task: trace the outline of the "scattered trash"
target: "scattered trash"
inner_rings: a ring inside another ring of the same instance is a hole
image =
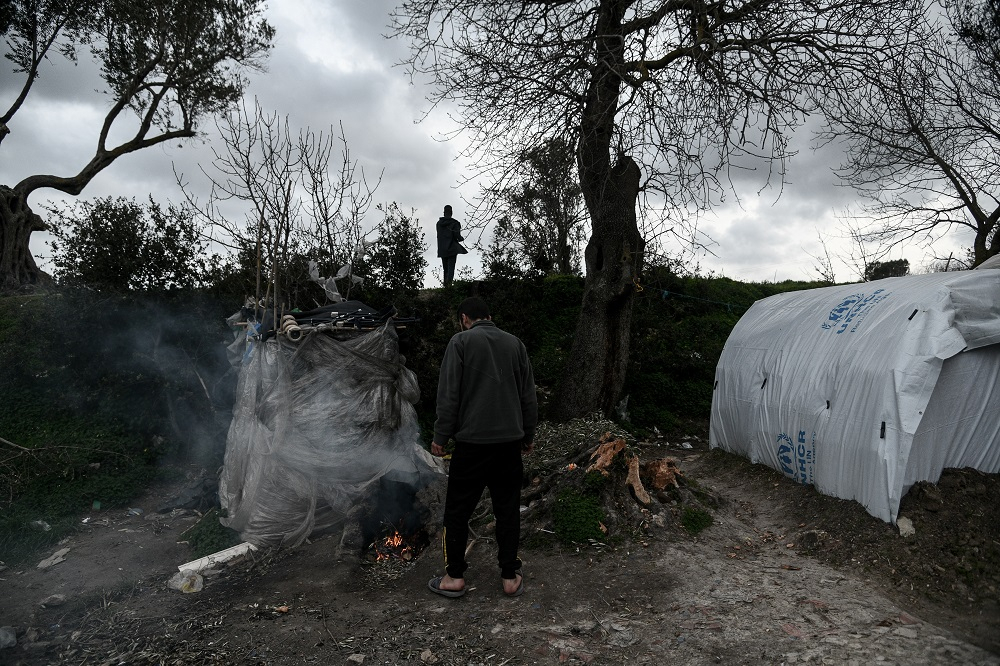
[[[92,505],[93,510],[98,511],[101,509],[101,502],[97,500],[95,500]]]
[[[363,663],[364,659],[365,659],[365,655],[356,653],[351,655],[347,658],[347,662],[359,664]]]
[[[0,627],[0,649],[12,647],[16,645],[16,635],[13,627],[8,626]]]
[[[131,516],[139,516],[143,514],[143,510],[140,508],[129,508],[127,513]]]
[[[430,649],[426,649],[421,652],[420,657],[421,661],[424,663],[432,664],[437,662],[439,659]]]
[[[203,588],[203,579],[201,575],[192,571],[187,570],[176,573],[168,582],[168,587],[186,593],[200,592]]]
[[[178,570],[182,572],[187,571],[196,573],[215,564],[227,561],[248,552],[257,550],[255,545],[245,542],[178,566]]]
[[[91,521],[91,517],[89,516],[86,517],[81,520],[82,524],[87,524]]]
[[[40,520],[35,520],[30,523],[31,526],[42,531],[50,531],[51,527],[47,522]]]
[[[684,449],[693,449],[693,447],[689,442],[685,441],[681,442],[679,446]]]
[[[65,556],[70,550],[70,548],[62,548],[49,557],[42,561],[36,567],[40,569],[45,569],[65,561]]]

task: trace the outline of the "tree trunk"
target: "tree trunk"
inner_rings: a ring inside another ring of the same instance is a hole
[[[623,20],[630,4],[629,0],[601,0],[596,27],[596,55],[581,120],[577,155],[581,187],[592,222],[592,235],[585,252],[586,276],[582,307],[574,338],[572,353],[552,416],[560,420],[583,416],[599,409],[607,416],[613,416],[622,394],[629,357],[630,328],[636,281],[642,266],[644,241],[638,229],[636,211],[641,175],[639,167],[631,157],[620,152],[612,159],[618,101],[622,87],[621,71],[625,58],[624,49]]]
[[[599,410],[610,417],[621,399],[629,357],[631,320],[635,289],[634,280],[641,268],[644,243],[637,226],[636,207],[640,177],[639,168],[631,158],[622,156],[612,170],[606,186],[599,194],[598,206],[592,213],[593,232],[586,249],[586,277],[581,312],[576,329],[570,361],[564,375],[553,417],[558,420],[580,417]]]
[[[0,186],[0,291],[14,290],[26,285],[38,284],[48,280],[48,276],[37,267],[29,248],[30,236],[32,232],[45,230],[45,226],[41,218],[31,210],[26,201],[26,196],[19,191],[6,186]]]

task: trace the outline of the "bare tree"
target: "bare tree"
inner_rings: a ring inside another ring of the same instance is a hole
[[[914,29],[910,39],[867,67],[857,70],[853,82],[824,104],[831,123],[824,137],[844,139],[849,157],[840,170],[841,177],[866,197],[867,202],[854,222],[860,240],[886,249],[913,242],[931,245],[958,232],[971,240],[973,266],[1000,252],[1000,70],[997,59],[996,4],[992,1],[963,1],[945,4]]]
[[[63,176],[43,174],[29,175],[11,187],[0,185],[0,288],[36,282],[43,277],[29,251],[30,233],[44,229],[42,219],[29,208],[28,197],[38,189],[49,188],[77,196],[96,175],[124,155],[168,141],[194,137],[203,117],[223,110],[240,98],[247,83],[246,70],[261,70],[273,37],[273,29],[262,17],[262,0],[147,0],[139,3],[116,0],[16,0],[4,10],[2,25],[6,58],[14,64],[14,73],[23,77],[23,86],[0,117],[0,140],[14,130],[12,120],[22,107],[40,73],[39,65],[58,52],[72,61],[87,51],[100,66],[110,106],[99,131],[94,155],[75,175]],[[111,137],[132,133],[115,146]]]
[[[803,92],[811,87],[830,85],[837,70],[856,61],[857,54],[891,41],[896,29],[890,19],[909,0],[572,0],[481,1],[461,0],[406,0],[394,16],[394,34],[412,42],[411,71],[431,76],[436,86],[431,103],[457,102],[471,148],[484,156],[483,168],[507,169],[522,151],[549,136],[566,136],[575,144],[580,183],[591,222],[591,236],[585,252],[586,285],[572,356],[554,411],[556,417],[573,417],[598,409],[611,414],[620,399],[628,360],[631,314],[647,242],[639,228],[636,208],[640,195],[664,212],[711,206],[724,193],[731,166],[746,167],[763,158],[763,179],[782,176],[787,149],[787,132],[811,107]]]
[[[832,258],[826,242],[821,233],[817,233],[822,252],[820,255],[809,255],[816,263],[813,264],[813,269],[821,280],[830,284],[836,284],[836,276]]]
[[[366,249],[364,218],[373,204],[373,194],[380,180],[370,185],[358,163],[352,159],[343,130],[316,133],[308,128],[295,134],[289,127],[287,117],[264,112],[256,99],[252,110],[242,103],[217,121],[222,147],[214,149],[211,170],[202,169],[212,186],[207,201],[199,203],[181,174],[177,176],[179,185],[207,223],[213,242],[228,248],[242,260],[254,262],[255,299],[273,302],[277,307],[288,309],[303,297],[298,293],[310,280],[307,262],[313,261],[317,272],[333,275],[348,267],[341,276],[349,290],[354,278],[350,270],[356,254]],[[328,296],[334,298],[335,280],[323,279]]]

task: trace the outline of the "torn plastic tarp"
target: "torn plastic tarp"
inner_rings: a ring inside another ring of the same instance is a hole
[[[828,495],[860,502],[872,515],[894,523],[902,495],[917,481],[936,482],[944,468],[971,467],[987,473],[1000,472],[1000,323],[1000,270],[981,270],[912,276],[780,294],[756,302],[732,329],[717,366],[710,425],[710,446],[739,454],[769,466]]]
[[[233,417],[228,436],[219,494],[226,515],[222,523],[240,532],[242,539],[258,546],[297,545],[312,534],[336,530],[363,503],[376,499],[383,478],[416,490],[444,477],[439,463],[421,446],[414,404],[420,395],[415,374],[404,365],[392,320],[371,332],[313,331],[295,344],[280,334],[265,341],[240,332],[230,349],[232,358],[242,360]]]

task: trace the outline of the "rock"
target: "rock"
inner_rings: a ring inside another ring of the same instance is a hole
[[[45,569],[65,561],[65,556],[71,549],[67,547],[59,550],[49,557],[42,561],[36,567],[40,569]]]
[[[424,663],[432,664],[437,662],[439,659],[430,649],[426,649],[421,652],[420,657],[421,661]]]
[[[15,630],[9,626],[0,627],[0,649],[13,647],[17,644]]]
[[[912,522],[909,518],[901,516],[897,520],[897,526],[900,536],[907,538],[915,535],[915,528]]]
[[[347,659],[348,662],[353,663],[362,664],[365,658],[365,655],[356,653],[351,655]]]
[[[66,599],[65,595],[59,594],[54,594],[41,601],[39,605],[46,608],[51,607],[56,607],[60,606],[65,603]]]

